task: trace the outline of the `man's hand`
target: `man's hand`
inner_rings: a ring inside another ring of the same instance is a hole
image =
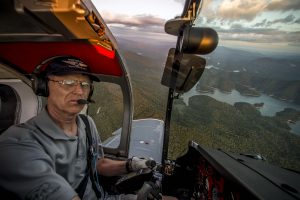
[[[145,181],[142,187],[138,192],[137,196],[137,200],[161,200],[162,198],[162,196],[160,192],[160,188],[152,182],[150,181],[146,182]]]
[[[131,157],[133,158],[128,159],[126,163],[126,168],[128,172],[136,171],[140,169],[147,168],[153,169],[156,165],[156,162],[154,160],[150,159],[141,158],[135,157]]]

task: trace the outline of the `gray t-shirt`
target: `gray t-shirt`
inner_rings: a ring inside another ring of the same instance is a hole
[[[45,108],[40,114],[23,124],[16,125],[11,127],[0,136],[0,186],[16,194],[22,199],[70,200],[77,195],[74,189],[78,187],[85,174],[87,165],[87,161],[86,157],[87,153],[85,129],[85,125],[81,118],[77,116],[78,135],[73,137],[67,136],[53,121],[49,116]],[[89,180],[83,199],[88,200],[97,199]],[[101,142],[95,125],[92,119],[88,117],[90,122],[91,132],[94,138],[96,138],[98,144]],[[97,152],[100,153],[98,147]]]

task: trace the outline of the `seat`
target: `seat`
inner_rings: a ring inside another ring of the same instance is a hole
[[[0,186],[0,199],[15,200],[20,200],[20,198],[16,196],[16,195]]]
[[[18,110],[18,97],[15,91],[12,87],[9,86],[4,84],[0,84],[0,134],[2,134],[5,130],[16,122]]]

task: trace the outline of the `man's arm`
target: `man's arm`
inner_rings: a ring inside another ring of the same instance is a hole
[[[102,175],[107,176],[115,176],[124,174],[130,172],[139,170],[143,168],[149,168],[151,169],[156,166],[156,162],[154,160],[141,158],[135,157],[130,158],[125,161],[113,160],[107,158],[103,158],[103,157],[98,160],[97,167],[98,172]]]
[[[78,196],[74,196],[76,197],[72,198],[72,200],[81,200]]]
[[[126,161],[112,160],[113,159],[104,158],[100,158],[97,163],[97,169],[100,174],[104,176],[116,176],[121,175],[127,173],[128,173],[126,167]]]
[[[41,199],[46,198],[50,200],[61,199],[73,199],[77,195],[73,188],[69,184],[66,180],[55,172],[51,163],[50,157],[45,154],[37,143],[29,142],[16,141],[10,140],[12,141],[0,141],[0,159],[3,163],[0,166],[0,184],[2,187],[16,195],[22,199]]]

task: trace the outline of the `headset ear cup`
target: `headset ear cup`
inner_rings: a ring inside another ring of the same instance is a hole
[[[33,91],[34,91],[36,95],[47,97],[49,96],[48,86],[48,82],[46,78],[36,77],[38,76],[33,76],[32,81],[32,85]]]

